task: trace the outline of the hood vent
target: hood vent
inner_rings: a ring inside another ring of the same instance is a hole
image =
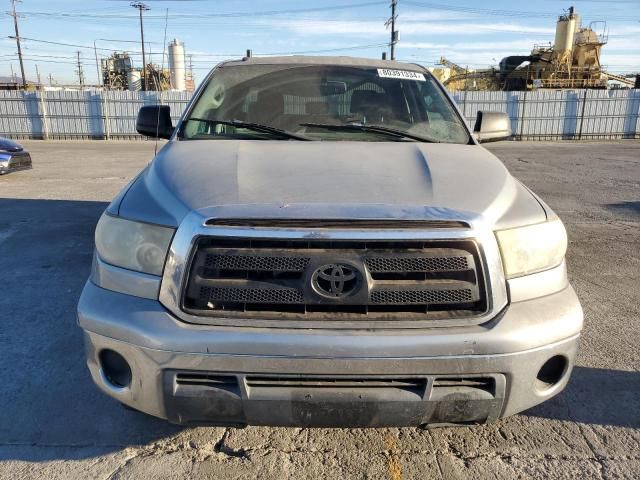
[[[325,228],[352,229],[449,229],[471,228],[468,223],[460,221],[434,220],[406,220],[384,219],[294,219],[272,218],[248,218],[244,219],[234,218],[213,218],[206,221],[206,226],[274,228],[306,228],[310,229]]]

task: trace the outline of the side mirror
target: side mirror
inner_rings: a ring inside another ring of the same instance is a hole
[[[151,105],[141,107],[137,116],[136,127],[137,132],[148,137],[169,139],[173,132],[173,127],[170,115],[170,107],[166,105]]]
[[[347,83],[340,81],[333,81],[329,80],[321,83],[320,91],[323,96],[340,95],[346,93],[347,89]]]
[[[478,111],[474,128],[474,132],[478,141],[482,143],[492,141],[503,140],[508,138],[512,135],[510,118],[506,113],[485,111]]]

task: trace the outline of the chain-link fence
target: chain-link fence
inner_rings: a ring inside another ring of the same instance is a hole
[[[640,138],[640,89],[626,90],[545,90],[513,92],[459,91],[453,94],[471,128],[478,110],[499,111],[506,112],[510,116],[515,139],[551,140]],[[52,91],[42,92],[0,91],[0,136],[18,139],[120,139],[141,138],[135,131],[135,120],[139,106],[160,103],[171,105],[172,117],[177,120],[189,101],[191,94],[184,92],[144,92],[112,91],[99,92],[81,91]]]

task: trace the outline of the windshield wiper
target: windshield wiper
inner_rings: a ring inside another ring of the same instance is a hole
[[[361,123],[333,124],[313,123],[301,123],[300,126],[323,128],[328,130],[345,131],[360,131],[384,134],[398,138],[404,138],[419,142],[438,143],[438,141],[415,135],[399,129],[395,129],[387,127],[375,125],[369,125]]]
[[[225,120],[207,119],[191,117],[186,120],[189,121],[197,121],[217,125],[226,125],[271,134],[290,139],[305,141],[309,141],[312,139],[271,126],[239,120]]]

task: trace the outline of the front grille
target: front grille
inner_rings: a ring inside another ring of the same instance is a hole
[[[301,272],[305,269],[309,262],[309,258],[301,257],[288,257],[248,255],[231,255],[212,254],[205,257],[205,268],[210,269],[226,270],[263,271],[284,271]]]
[[[300,376],[245,376],[245,383],[249,390],[256,389],[285,389],[290,391],[303,390],[307,392],[311,391],[328,390],[334,392],[343,391],[347,394],[355,392],[382,390],[390,391],[399,390],[415,393],[423,397],[428,387],[428,379],[424,377],[411,378],[363,377],[350,377],[344,378],[338,377]]]
[[[474,293],[472,289],[468,288],[460,288],[456,289],[434,290],[387,290],[373,291],[370,296],[372,304],[409,305],[422,304],[426,305],[431,304],[456,304],[473,302],[474,298]]]
[[[217,237],[201,237],[197,243],[182,299],[182,310],[197,316],[251,318],[270,320],[294,319],[313,320],[407,320],[462,318],[476,316],[486,312],[487,305],[484,275],[477,245],[471,240],[435,241],[372,241],[282,240]]]
[[[218,302],[241,303],[292,304],[297,304],[304,303],[304,298],[302,294],[299,290],[292,288],[220,288],[200,287],[199,299],[208,301],[206,303]]]
[[[29,154],[25,152],[17,152],[12,154],[9,164],[9,168],[17,170],[20,169],[27,168],[31,167],[32,163],[31,158]]]
[[[458,271],[470,269],[469,263],[464,255],[459,257],[414,257],[410,258],[394,257],[370,257],[365,260],[368,270],[373,273],[390,272],[425,272],[448,271]]]

